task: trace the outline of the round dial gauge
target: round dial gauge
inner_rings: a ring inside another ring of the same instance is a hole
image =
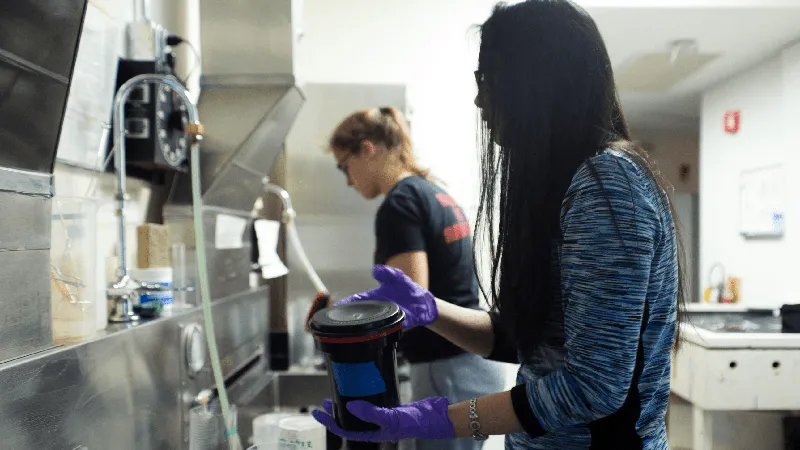
[[[188,122],[188,114],[185,106],[179,96],[166,86],[161,86],[156,97],[156,124],[158,150],[166,164],[174,168],[179,168],[187,158],[189,145],[183,128]]]

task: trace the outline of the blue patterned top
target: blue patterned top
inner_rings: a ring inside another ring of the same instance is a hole
[[[622,151],[607,150],[579,168],[562,204],[561,221],[562,239],[557,249],[561,277],[560,306],[546,326],[546,342],[519,371],[517,388],[512,392],[515,409],[527,432],[506,436],[506,449],[541,449],[638,448],[658,450],[668,449],[665,420],[670,388],[670,356],[676,324],[676,300],[678,285],[676,238],[667,196],[639,165]]]

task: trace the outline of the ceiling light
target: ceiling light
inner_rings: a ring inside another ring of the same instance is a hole
[[[692,39],[683,39],[671,42],[668,47],[670,54],[670,64],[675,65],[678,61],[678,59],[685,55],[695,55],[698,53],[698,49],[696,41]]]
[[[691,39],[681,39],[669,43],[663,51],[648,53],[637,54],[615,72],[615,80],[620,91],[637,92],[665,92],[692,75],[719,56],[719,54],[700,52],[696,41]]]

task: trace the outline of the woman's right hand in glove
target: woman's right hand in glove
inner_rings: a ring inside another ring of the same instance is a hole
[[[427,290],[417,284],[398,269],[382,265],[376,265],[373,270],[373,276],[380,284],[379,288],[351,296],[336,303],[336,305],[344,304],[356,301],[373,300],[383,300],[397,304],[405,313],[406,317],[403,327],[407,328],[431,325],[438,317],[438,310],[435,297]]]

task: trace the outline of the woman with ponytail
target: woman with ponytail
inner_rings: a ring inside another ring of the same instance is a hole
[[[375,264],[386,265],[398,269],[419,285],[431,291],[440,299],[464,308],[479,310],[479,290],[473,263],[471,229],[461,208],[415,161],[407,122],[400,111],[390,106],[354,112],[342,121],[333,132],[329,145],[339,170],[345,174],[348,184],[367,199],[384,196],[375,221],[376,243]],[[479,356],[469,353],[424,326],[406,330],[400,344],[401,355],[411,363],[411,382],[414,400],[437,396],[445,397],[456,403],[503,389],[502,372],[497,365]],[[445,442],[418,439],[416,443],[417,450],[478,450],[483,444],[470,439],[461,439]]]

